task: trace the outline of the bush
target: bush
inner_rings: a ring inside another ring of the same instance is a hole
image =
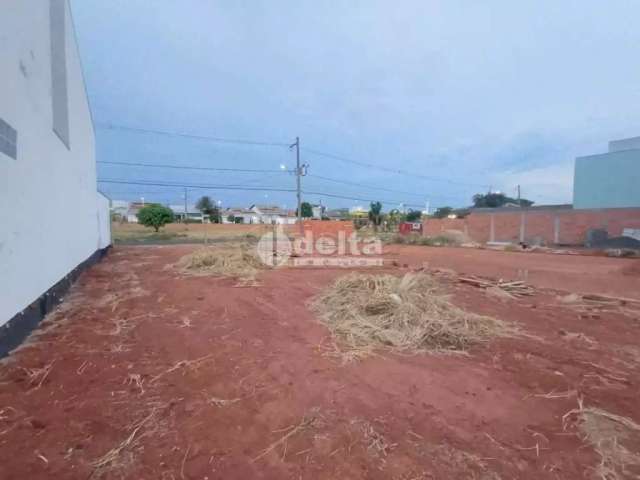
[[[172,222],[174,218],[173,211],[167,207],[157,204],[150,204],[142,208],[141,208],[137,215],[139,223],[145,226],[154,228],[155,232],[158,232],[160,227]]]
[[[417,210],[410,210],[406,215],[406,221],[409,222],[418,222],[421,220],[422,216],[422,212]]]
[[[392,238],[392,243],[413,245],[436,246],[445,246],[450,245],[454,243],[451,239],[446,236],[442,235],[437,236],[433,237],[426,237],[416,233],[410,233],[412,234],[404,235],[397,234]]]

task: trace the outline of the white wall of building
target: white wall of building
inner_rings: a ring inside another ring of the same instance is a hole
[[[102,249],[108,247],[112,242],[110,199],[100,192],[97,192],[97,213],[96,211],[98,235],[97,249]]]
[[[3,0],[0,9],[0,117],[18,131],[17,160],[0,153],[0,282],[0,326],[6,322],[108,242],[108,202],[97,193],[94,132],[85,90],[69,5],[63,1],[66,12],[65,21],[69,132],[69,149],[53,131],[51,46],[50,35],[50,0]]]

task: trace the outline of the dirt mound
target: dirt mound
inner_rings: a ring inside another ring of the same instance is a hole
[[[177,265],[178,269],[184,273],[192,275],[211,275],[237,277],[251,279],[255,278],[259,270],[267,268],[256,255],[253,248],[248,245],[236,245],[234,246],[206,247],[184,256],[178,261]]]
[[[402,277],[387,275],[369,275],[354,273],[340,278],[314,301],[313,307],[338,341],[347,357],[356,358],[367,356],[377,348],[384,347],[401,351],[435,351],[464,352],[471,345],[514,333],[515,329],[506,323],[496,319],[467,312],[453,305],[441,290],[437,280],[426,274],[407,274]]]

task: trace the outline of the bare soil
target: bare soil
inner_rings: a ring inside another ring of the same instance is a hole
[[[640,260],[587,255],[570,255],[529,252],[513,252],[451,247],[431,248],[407,245],[390,245],[386,250],[389,256],[395,258],[398,263],[414,266],[425,263],[432,267],[450,268],[460,272],[506,279],[523,279],[535,286],[581,293],[592,293],[614,295],[640,299]]]
[[[259,286],[244,288],[234,279],[183,275],[169,266],[195,247],[183,246],[116,247],[104,261],[82,275],[63,304],[24,345],[0,363],[0,479],[120,479],[447,479],[568,479],[589,478],[600,458],[570,427],[564,431],[562,417],[583,397],[585,403],[639,421],[640,319],[613,311],[586,316],[559,302],[556,296],[575,290],[640,297],[638,279],[621,271],[630,263],[617,259],[440,248],[393,246],[386,255],[400,265],[383,271],[400,274],[422,263],[495,277],[512,278],[523,268],[538,292],[532,297],[507,301],[491,297],[473,286],[448,283],[454,303],[469,310],[517,323],[528,336],[496,340],[472,349],[468,356],[398,355],[383,352],[359,362],[343,364],[332,355],[332,339],[307,306],[313,297],[345,270],[320,268],[269,270],[258,275]]]

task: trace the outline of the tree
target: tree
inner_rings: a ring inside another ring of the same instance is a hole
[[[520,200],[509,197],[502,193],[498,193],[488,192],[490,193],[483,194],[479,193],[473,196],[472,200],[475,208],[497,208],[508,204],[512,204],[527,207],[533,205],[534,202],[526,199],[520,199]]]
[[[313,217],[313,209],[311,204],[307,202],[302,202],[301,205],[301,216],[304,218],[309,218]],[[296,211],[296,216],[297,214],[297,209]]]
[[[160,227],[172,222],[174,218],[174,213],[170,208],[157,204],[149,204],[139,210],[137,216],[139,223],[145,226],[154,228],[155,232],[158,232]]]
[[[236,221],[236,217],[232,214],[230,214],[229,216],[228,214],[227,221],[230,223],[235,223]]]
[[[221,223],[221,217],[219,209],[210,198],[209,196],[202,196],[196,204],[196,208],[201,211],[204,215],[208,215],[210,222],[215,223]]]
[[[436,218],[445,218],[452,213],[453,213],[454,209],[453,208],[448,206],[443,206],[445,207],[440,207],[434,212],[433,217]]]
[[[214,206],[213,208],[208,211],[209,218],[210,222],[215,223],[222,223],[222,220],[220,210],[217,206]]]
[[[196,208],[202,212],[202,213],[207,215],[211,215],[211,213],[214,209],[215,208],[213,203],[209,196],[203,196],[198,200],[196,204]]]
[[[382,222],[382,212],[381,214],[382,207],[382,203],[378,202],[370,202],[370,208],[368,216],[369,216],[369,220],[373,223],[375,227],[379,226]]]
[[[390,227],[394,227],[401,223],[405,217],[404,216],[398,209],[393,209],[388,212],[387,217],[388,223]]]
[[[409,210],[409,211],[406,215],[406,221],[409,222],[416,222],[420,221],[422,216],[422,212],[417,210]]]

